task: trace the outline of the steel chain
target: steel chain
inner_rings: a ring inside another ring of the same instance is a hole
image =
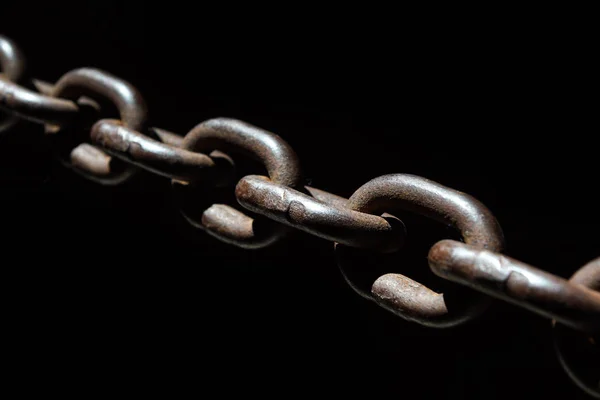
[[[254,219],[230,205],[216,204],[203,211],[199,220],[181,210],[190,222],[223,241],[245,248],[265,247],[284,237],[291,227],[334,242],[340,270],[352,288],[362,296],[404,318],[427,326],[446,327],[462,324],[483,312],[492,296],[553,320],[555,342],[559,360],[573,381],[590,395],[600,398],[600,373],[596,367],[600,326],[600,258],[583,267],[567,280],[500,254],[503,247],[503,232],[491,212],[475,198],[420,177],[402,174],[388,175],[373,179],[358,189],[349,200],[315,188],[301,185],[301,173],[298,158],[290,146],[277,135],[240,121],[220,118],[201,123],[183,137],[161,129],[149,127],[146,105],[140,93],[130,84],[103,71],[85,68],[68,72],[54,85],[25,78],[25,59],[14,42],[0,35],[0,107],[6,114],[0,121],[0,132],[6,132],[22,120],[44,124],[47,136],[56,142],[57,156],[64,164],[90,180],[106,185],[120,184],[130,179],[141,169],[172,179],[172,187],[183,196],[212,187],[232,185],[235,165],[228,153],[248,156],[264,164],[269,176],[252,175],[241,177],[235,186],[235,197],[241,206],[257,215]],[[434,274],[457,285],[454,295],[437,293],[403,275],[387,274],[374,281],[369,292],[358,288],[346,272],[348,264],[357,264],[351,252],[371,252],[370,263],[377,253],[393,253],[402,247],[406,231],[402,221],[391,214],[399,211],[411,211],[452,226],[461,234],[464,243],[446,239],[433,245],[428,254],[429,266]],[[120,115],[118,120],[103,119],[102,101],[115,103]],[[83,142],[77,143],[80,132],[88,132]],[[71,159],[65,159],[65,148]]]

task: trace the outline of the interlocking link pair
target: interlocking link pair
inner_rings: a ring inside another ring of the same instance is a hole
[[[275,134],[237,120],[221,118],[204,121],[182,137],[161,129],[150,127],[146,105],[140,93],[128,83],[102,71],[86,68],[68,72],[53,85],[33,80],[26,82],[24,58],[11,40],[0,36],[0,106],[10,114],[1,126],[5,130],[15,125],[18,118],[44,124],[46,133],[57,143],[59,151],[70,150],[69,162],[63,154],[62,162],[87,178],[102,184],[119,184],[133,178],[142,169],[170,178],[174,190],[185,198],[209,187],[227,186],[233,182],[235,164],[230,155],[252,157],[264,166],[268,176],[250,175],[240,178],[235,187],[235,197],[240,206],[258,215],[252,217],[229,205],[213,203],[196,218],[184,207],[181,212],[193,224],[222,240],[244,248],[263,248],[286,236],[291,227],[334,242],[339,267],[351,287],[364,297],[408,320],[432,327],[448,327],[461,324],[477,316],[487,308],[491,296],[507,301],[554,320],[557,347],[561,361],[574,381],[590,394],[598,394],[594,384],[600,377],[584,371],[561,350],[577,339],[597,350],[596,335],[600,324],[599,261],[589,264],[568,281],[502,255],[504,240],[500,226],[490,211],[475,198],[420,177],[403,174],[388,175],[373,179],[358,189],[348,200],[327,192],[303,185],[298,157],[288,144]],[[460,285],[454,294],[438,293],[403,275],[389,272],[375,280],[369,292],[358,287],[347,272],[349,268],[364,268],[353,255],[357,251],[376,257],[390,257],[404,245],[405,225],[392,214],[405,211],[415,212],[455,228],[465,243],[445,239],[431,247],[428,258],[430,270],[438,276]],[[107,100],[117,108],[120,119],[106,119]],[[572,328],[582,333],[574,336]]]

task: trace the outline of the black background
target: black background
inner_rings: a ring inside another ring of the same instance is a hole
[[[597,176],[596,111],[589,87],[591,51],[585,44],[585,25],[574,30],[559,24],[531,25],[531,20],[492,23],[484,18],[472,26],[429,14],[395,13],[390,9],[325,11],[305,5],[283,9],[223,5],[221,10],[203,3],[92,2],[10,3],[2,8],[1,32],[21,44],[33,76],[52,82],[73,68],[92,66],[109,71],[137,86],[148,102],[153,125],[183,134],[206,119],[220,116],[238,118],[281,135],[298,152],[307,180],[314,186],[345,196],[378,175],[401,172],[421,175],[477,197],[493,211],[503,227],[507,243],[506,254],[564,277],[598,255]],[[127,394],[145,391],[233,394],[288,397],[300,393],[316,396],[364,393],[427,398],[438,396],[449,398],[586,398],[562,371],[553,352],[549,321],[498,301],[482,318],[461,327],[438,331],[407,323],[359,297],[344,283],[335,262],[331,243],[299,233],[272,248],[250,252],[227,245],[189,227],[177,212],[167,180],[145,174],[130,184],[110,189],[87,182],[58,166],[40,139],[41,127],[25,124],[0,138],[4,284],[6,292],[8,347],[17,353],[12,369],[29,386],[88,394],[125,385]],[[435,286],[439,283],[426,267],[427,247],[451,232],[418,217],[404,216],[410,238],[396,268]]]

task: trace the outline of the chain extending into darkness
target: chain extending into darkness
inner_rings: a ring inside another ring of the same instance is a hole
[[[405,319],[431,327],[450,327],[465,323],[484,312],[492,297],[506,301],[552,320],[557,354],[561,363],[572,380],[590,395],[600,398],[600,372],[597,367],[600,325],[600,257],[578,270],[567,280],[503,255],[503,234],[498,222],[489,210],[475,198],[424,178],[405,174],[392,174],[375,178],[362,186],[348,199],[303,184],[299,161],[293,149],[278,135],[238,120],[219,118],[202,122],[183,137],[148,125],[148,112],[142,94],[130,84],[103,71],[86,68],[69,71],[54,84],[31,79],[26,72],[24,57],[13,41],[0,35],[0,108],[7,113],[0,116],[0,132],[7,134],[22,119],[42,124],[62,164],[89,179],[103,185],[119,185],[145,170],[171,179],[173,189],[183,199],[209,187],[235,187],[235,197],[241,206],[258,216],[254,219],[230,205],[216,204],[204,210],[198,218],[184,206],[181,211],[190,223],[225,242],[248,249],[265,247],[285,238],[292,227],[335,243],[335,252],[341,272],[352,288],[362,296]],[[400,210],[414,212],[455,228],[464,241],[442,240],[431,247],[428,257],[429,267],[435,275],[458,285],[457,302],[403,275],[389,273],[377,279],[368,293],[354,284],[348,270],[359,268],[356,251],[370,258],[379,253],[393,253],[402,247],[406,231],[403,222],[389,213]],[[264,165],[269,176],[250,175],[234,181],[234,157],[251,157]],[[116,106],[121,119],[102,119],[102,105],[108,101]],[[78,144],[76,137],[86,138]]]

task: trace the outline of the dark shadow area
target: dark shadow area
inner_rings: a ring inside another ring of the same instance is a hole
[[[551,322],[497,300],[481,318],[456,328],[436,330],[409,323],[355,294],[338,271],[332,244],[298,231],[268,249],[249,251],[227,245],[190,226],[181,215],[169,179],[144,173],[124,186],[102,187],[72,173],[55,160],[39,126],[23,123],[0,137],[0,219],[4,230],[2,280],[5,286],[7,347],[16,354],[10,366],[26,387],[33,384],[68,390],[76,381],[85,395],[122,383],[135,393],[164,391],[171,397],[180,390],[199,396],[209,393],[287,397],[294,395],[338,397],[361,394],[365,397],[484,399],[587,399],[568,378],[554,353]],[[341,16],[322,19],[314,9],[309,15],[264,14],[263,21],[202,8],[201,16],[185,4],[102,1],[80,2],[9,2],[2,5],[0,31],[19,43],[27,57],[32,77],[54,82],[71,69],[88,66],[103,69],[137,86],[148,103],[151,125],[183,134],[210,117],[237,118],[282,136],[297,152],[308,184],[347,197],[368,180],[384,174],[410,172],[475,196],[494,213],[504,230],[509,256],[564,277],[600,254],[598,200],[597,104],[588,101],[585,53],[544,36],[531,49],[489,41],[473,31],[464,38],[450,38],[455,28],[433,34],[408,30],[400,20],[376,23],[379,29],[370,30]],[[455,232],[434,222],[408,215],[397,215],[406,223],[407,239],[404,249],[371,272],[399,272],[441,291],[449,287],[427,269],[428,247]],[[235,188],[229,186],[218,199],[198,193],[198,212],[213,202],[231,202]],[[246,169],[261,174],[251,162],[235,159]]]

